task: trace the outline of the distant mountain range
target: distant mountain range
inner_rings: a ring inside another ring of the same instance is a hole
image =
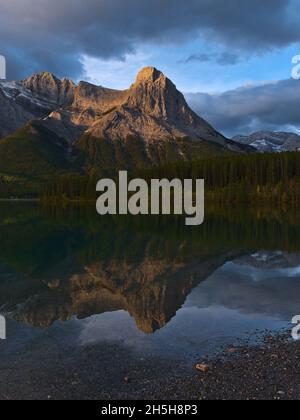
[[[300,137],[296,134],[292,133],[280,132],[264,131],[260,131],[255,133],[248,136],[236,136],[232,140],[241,144],[250,146],[254,148],[258,151],[262,153],[284,152],[289,151],[293,152],[296,151],[300,151]]]
[[[75,167],[81,170],[88,170],[95,167],[105,171],[136,168],[149,165],[161,165],[180,160],[189,160],[231,152],[245,153],[246,147],[224,137],[210,125],[191,110],[184,97],[167,77],[153,67],[147,67],[139,73],[134,84],[129,89],[121,91],[105,88],[84,82],[76,84],[67,79],[60,80],[50,73],[39,73],[19,82],[0,82],[0,173],[29,176],[63,171]]]

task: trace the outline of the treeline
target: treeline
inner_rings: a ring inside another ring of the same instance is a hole
[[[135,171],[130,174],[131,178],[141,178],[149,181],[154,178],[181,179],[205,179],[207,198],[218,201],[239,201],[268,200],[300,204],[300,153],[283,153],[281,154],[267,154],[233,155],[213,158],[190,162],[180,162],[165,166]],[[94,199],[96,195],[95,188],[97,182],[101,177],[100,171],[92,171],[86,175],[65,175],[45,187],[42,192],[43,199],[73,200]]]
[[[206,197],[208,200],[227,203],[240,202],[262,202],[300,205],[300,153],[294,152],[286,152],[288,153],[265,154],[237,155],[233,155],[202,160],[194,162],[180,162],[160,168],[153,168],[137,172],[135,176],[148,180],[153,178],[184,179],[204,179],[206,188]]]
[[[206,186],[210,189],[217,189],[226,187],[230,185],[242,183],[252,186],[257,186],[276,185],[281,182],[285,183],[294,178],[300,178],[300,153],[277,153],[275,154],[232,155],[223,157],[219,157],[191,162],[180,162],[162,167],[156,169],[156,167],[137,172],[135,175],[146,179],[157,178],[175,178],[186,179],[190,178],[194,179],[198,178],[205,179]]]
[[[45,201],[46,200],[56,201],[83,200],[90,200],[96,198],[96,184],[100,178],[93,171],[86,175],[72,174],[64,175],[57,178],[53,181],[45,185],[41,192],[41,199]]]

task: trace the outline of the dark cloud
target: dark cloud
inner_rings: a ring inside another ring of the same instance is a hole
[[[187,94],[186,97],[192,108],[199,114],[228,136],[239,134],[246,134],[260,130],[273,130],[277,131],[284,130],[300,129],[300,81],[291,79],[262,85],[245,87],[230,91],[217,95],[213,95],[200,93],[196,94]]]
[[[240,57],[236,54],[229,53],[225,52],[224,52],[220,54],[206,54],[208,53],[194,54],[191,55],[187,58],[178,62],[181,64],[187,64],[192,62],[211,63],[215,63],[224,66],[237,64],[240,60]]]
[[[277,47],[282,47],[300,40],[300,29],[294,17],[299,15],[300,2],[293,0],[186,0],[182,2],[171,0],[18,0],[11,1],[0,0],[0,50],[7,55],[11,77],[22,76],[31,72],[45,69],[53,71],[61,75],[77,75],[81,72],[80,54],[84,53],[94,57],[109,58],[122,58],[126,53],[134,51],[137,46],[143,42],[179,44],[183,41],[201,36],[208,43],[213,42],[236,51],[261,52]]]

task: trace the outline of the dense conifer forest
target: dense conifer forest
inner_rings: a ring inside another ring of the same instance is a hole
[[[141,178],[149,181],[154,178],[181,179],[205,179],[206,195],[209,200],[224,202],[245,202],[260,201],[288,203],[294,205],[300,205],[300,153],[277,153],[272,154],[230,155],[222,157],[217,157],[190,162],[182,162],[160,167],[135,171],[130,174],[130,178]],[[102,174],[100,170],[94,169],[86,175],[71,174],[60,176],[56,180],[45,185],[40,192],[43,199],[52,200],[93,200],[96,196],[95,187]]]

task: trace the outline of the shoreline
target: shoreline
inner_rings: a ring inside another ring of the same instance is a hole
[[[289,400],[300,400],[300,376],[298,369],[300,354],[300,342],[291,342],[287,335],[268,336],[263,343],[255,347],[243,346],[228,349],[217,357],[202,359],[198,363],[205,363],[206,368],[198,372],[194,366],[185,367],[180,361],[157,358],[141,358],[129,350],[117,345],[92,346],[72,352],[71,347],[62,360],[61,348],[34,349],[17,360],[13,358],[6,363],[0,363],[1,374],[0,379],[0,400],[20,399],[31,400],[102,400],[108,401],[121,400]]]

